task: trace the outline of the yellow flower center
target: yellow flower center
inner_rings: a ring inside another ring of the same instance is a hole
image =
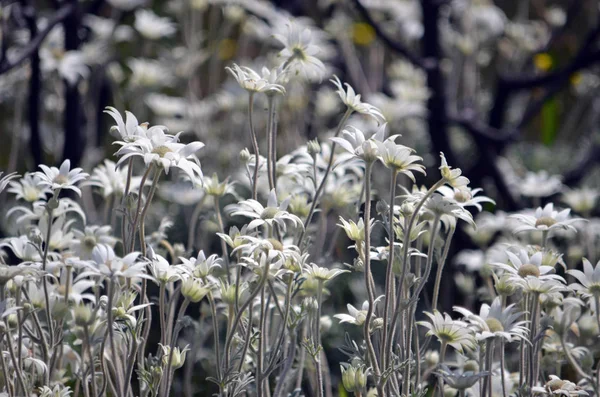
[[[279,208],[270,207],[266,207],[262,212],[260,216],[263,220],[269,219],[273,219],[279,210],[277,209]]]
[[[491,332],[500,332],[504,331],[504,327],[500,321],[494,318],[489,318],[485,320],[485,321]]]
[[[283,244],[278,240],[273,238],[269,238],[268,240],[271,244],[273,248],[271,249],[279,251],[283,251]]]
[[[93,249],[96,245],[96,240],[94,237],[90,236],[86,236],[82,241],[82,245],[87,249],[89,250]]]
[[[540,271],[538,267],[536,265],[532,264],[523,264],[518,270],[518,275],[524,278],[528,276],[539,277],[540,275]]]
[[[542,226],[545,226],[550,227],[555,224],[556,224],[557,221],[554,218],[550,217],[541,217],[537,219],[535,225],[536,227],[544,225]]]
[[[162,158],[163,157],[168,153],[173,151],[172,150],[166,146],[158,146],[152,150],[152,153],[157,154]]]
[[[66,175],[58,174],[53,180],[54,183],[61,184],[67,184],[68,182],[68,178]]]

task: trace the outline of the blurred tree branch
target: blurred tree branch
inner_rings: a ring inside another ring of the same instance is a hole
[[[14,59],[10,60],[3,56],[0,60],[0,74],[3,74],[17,66],[32,56],[39,48],[45,38],[55,26],[61,23],[71,15],[75,11],[77,3],[75,2],[70,2],[62,6],[48,19],[46,26],[35,35],[31,39],[20,51]]]

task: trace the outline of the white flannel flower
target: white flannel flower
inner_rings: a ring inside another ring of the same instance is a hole
[[[225,68],[236,80],[241,87],[251,93],[264,93],[270,95],[277,93],[281,94],[285,94],[285,88],[280,84],[270,82],[277,76],[275,74],[271,75],[269,70],[263,67],[263,77],[249,67],[241,66],[241,67],[234,63],[232,68],[228,67]]]
[[[184,273],[203,279],[211,275],[216,270],[221,268],[222,259],[215,254],[211,255],[207,258],[203,250],[200,250],[197,256],[189,258],[180,257],[182,264],[178,265]]]
[[[147,123],[140,124],[135,116],[130,111],[125,111],[126,116],[126,120],[125,122],[117,109],[113,107],[107,106],[103,112],[110,115],[118,125],[110,127],[110,132],[114,134],[118,134],[123,142],[132,142],[138,139],[146,136],[147,127]]]
[[[513,276],[513,280],[524,279],[530,277],[539,278],[543,280],[551,279],[562,280],[561,277],[550,273],[554,272],[554,268],[550,266],[546,266],[542,265],[543,253],[539,251],[530,256],[526,249],[520,249],[516,254],[508,250],[505,253],[508,258],[507,263],[502,263],[494,262],[490,263],[490,266],[503,270]]]
[[[461,176],[463,172],[459,169],[452,169],[448,164],[445,157],[444,153],[440,153],[441,161],[440,172],[445,181],[453,187],[456,188],[462,188],[467,186],[470,182],[468,178]]]
[[[549,203],[542,207],[538,207],[533,215],[519,214],[509,216],[519,221],[522,225],[515,228],[513,232],[517,233],[525,231],[537,231],[548,232],[559,229],[567,230],[577,232],[576,228],[572,224],[572,223],[585,220],[581,218],[570,218],[570,209],[565,209],[559,212],[554,209],[553,203]]]
[[[388,168],[390,168],[398,173],[406,175],[415,183],[416,183],[414,172],[419,172],[424,175],[426,174],[424,165],[416,163],[423,160],[422,157],[414,155],[415,150],[406,146],[395,143],[393,138],[389,138],[384,141],[375,141],[378,148],[379,156],[379,160]]]
[[[46,185],[41,183],[41,177],[33,173],[26,173],[17,181],[11,181],[10,186],[7,191],[14,194],[17,200],[21,199],[31,203],[45,199],[47,194],[51,192],[51,189]],[[0,192],[2,189],[1,182],[0,184]]]
[[[583,272],[575,269],[567,270],[567,273],[576,278],[580,282],[571,284],[570,287],[574,290],[580,293],[585,297],[600,297],[600,262],[599,260],[594,268],[588,259],[583,258]]]
[[[473,351],[476,347],[476,340],[472,330],[467,327],[467,324],[461,321],[454,321],[446,312],[442,315],[439,311],[435,310],[433,314],[428,312],[423,313],[430,318],[430,322],[426,321],[420,321],[416,323],[428,329],[427,336],[435,336],[440,342],[451,346],[459,352],[463,352],[465,348]]]
[[[148,266],[153,279],[157,284],[168,283],[176,281],[181,280],[183,272],[182,268],[178,266],[172,266],[165,258],[160,255],[154,253],[154,251],[150,248],[149,256],[151,260]]]
[[[379,153],[377,142],[382,142],[385,137],[385,131],[387,124],[383,123],[370,138],[366,139],[364,133],[358,128],[351,126],[342,131],[342,137],[332,137],[330,140],[340,145],[343,149],[347,151],[355,157],[363,160],[368,163],[372,163],[378,159]]]
[[[583,187],[578,189],[570,189],[563,192],[562,201],[575,211],[582,214],[587,214],[592,211],[596,206],[597,201],[600,196],[600,191],[597,189],[587,187]]]
[[[257,228],[266,224],[272,227],[276,223],[285,233],[286,229],[286,221],[290,221],[295,226],[303,227],[303,224],[299,217],[286,211],[291,197],[286,198],[280,205],[274,188],[270,193],[266,207],[256,200],[250,199],[242,201],[237,204],[227,205],[226,210],[233,216],[244,216],[254,219],[247,225],[248,231]]]
[[[352,111],[367,115],[376,120],[378,124],[384,123],[386,121],[384,116],[378,108],[365,102],[361,102],[361,95],[355,93],[354,89],[347,83],[343,84],[346,86],[346,91],[338,77],[334,75],[334,78],[330,80],[337,88],[337,93],[344,104]]]
[[[536,173],[532,172],[528,172],[524,178],[517,183],[521,194],[526,197],[548,197],[560,191],[563,187],[560,177],[550,175],[545,171],[541,171]]]
[[[90,259],[94,248],[100,244],[109,245],[112,249],[118,240],[112,236],[111,226],[108,225],[104,226],[93,225],[91,226],[85,226],[84,231],[76,230],[73,231],[74,239],[72,240],[70,248],[82,259]]]
[[[178,143],[178,138],[181,133],[174,136],[165,133],[161,127],[157,126],[153,126],[147,130],[146,136],[135,141],[124,145],[117,151],[116,155],[121,157],[117,164],[119,165],[129,158],[136,156],[142,157],[146,165],[154,164],[163,169],[167,175],[171,167],[179,168],[193,181],[201,179],[203,175],[197,158],[195,153],[205,146],[203,142],[196,141],[186,144]]]
[[[426,211],[440,218],[443,222],[447,222],[450,224],[455,224],[455,219],[457,218],[463,220],[473,227],[477,227],[470,212],[459,205],[453,200],[447,198],[439,194],[433,194],[427,201],[424,206]]]
[[[541,394],[545,396],[555,396],[568,397],[584,395],[586,396],[590,394],[579,386],[572,382],[567,380],[563,380],[555,375],[549,375],[550,380],[543,386],[545,387],[536,386],[532,388],[532,392],[535,396]]]
[[[493,338],[504,338],[508,343],[518,338],[523,339],[527,337],[528,331],[526,325],[527,321],[516,321],[524,314],[515,309],[515,304],[502,308],[500,297],[496,297],[491,305],[482,304],[479,315],[475,315],[470,311],[464,308],[455,306],[454,310],[462,315],[473,325],[477,340],[483,340]]]
[[[44,172],[39,171],[34,174],[40,179],[39,184],[42,186],[47,186],[56,192],[65,189],[72,190],[81,196],[81,190],[75,185],[79,182],[85,179],[90,175],[84,172],[83,173],[81,168],[74,168],[72,171],[70,165],[70,160],[67,159],[61,164],[60,169],[55,167],[48,167],[43,164],[39,166]]]
[[[128,168],[116,168],[116,163],[107,159],[101,164],[95,167],[90,178],[85,184],[99,188],[101,194],[106,200],[109,196],[122,197],[124,194],[128,176]],[[138,176],[132,176],[130,184],[130,192],[136,192],[138,189],[142,178]],[[147,179],[144,184],[147,185],[152,182]]]
[[[341,274],[349,272],[349,270],[341,269],[329,269],[324,267],[320,267],[313,263],[312,264],[308,264],[304,266],[303,272],[307,275],[318,281],[326,283],[326,282],[330,281]]]
[[[283,59],[285,68],[296,74],[302,73],[307,80],[321,80],[325,72],[325,64],[315,56],[320,52],[320,48],[313,43],[311,31],[308,29],[295,23],[290,22],[286,26],[287,30],[284,34],[275,34],[274,38],[280,42],[284,47],[279,53],[278,56]]]
[[[164,37],[171,37],[176,31],[175,25],[169,18],[160,17],[150,10],[140,9],[135,12],[135,18],[134,27],[142,36],[148,39],[155,40]]]
[[[140,254],[139,252],[133,252],[122,258],[118,257],[109,245],[100,244],[95,246],[92,252],[90,261],[84,263],[85,271],[79,274],[78,278],[90,276],[97,276],[111,278],[116,277],[120,277],[132,279],[139,278],[152,278],[146,274],[146,267],[147,263],[144,261],[138,261]]]
[[[32,263],[41,262],[42,258],[40,252],[33,243],[29,240],[27,236],[24,235],[19,237],[13,237],[3,240],[0,244],[0,248],[3,247],[10,248],[14,255],[19,259],[25,263]]]
[[[336,318],[342,323],[346,322],[355,325],[360,326],[364,324],[369,308],[369,301],[364,301],[362,305],[360,310],[350,304],[347,304],[348,314],[337,314],[333,317]],[[378,303],[377,302],[383,298],[383,296],[379,296],[374,302],[374,306]],[[371,321],[375,320],[374,316]],[[375,306],[373,309],[373,311],[375,310]]]
[[[436,190],[444,196],[453,200],[462,207],[474,206],[480,213],[482,209],[481,203],[490,203],[495,204],[494,200],[486,196],[475,196],[483,190],[480,188],[472,189],[467,186],[460,188],[455,188],[444,185]]]

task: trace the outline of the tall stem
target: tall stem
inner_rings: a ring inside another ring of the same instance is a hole
[[[267,169],[269,185],[269,190],[275,189],[275,175],[274,166],[276,161],[273,144],[274,142],[274,128],[275,106],[275,97],[272,95],[268,95],[268,110],[267,133]]]
[[[304,227],[299,237],[296,245],[301,247],[304,239],[307,228],[311,221],[317,206],[321,194],[325,187],[327,179],[332,168],[335,155],[336,143],[332,141],[330,153],[330,156],[326,170],[322,180],[317,189],[314,197],[307,217],[304,223]],[[336,130],[334,137],[336,137],[340,134],[348,119],[352,113],[352,109],[348,108],[339,123]]]
[[[392,170],[390,185],[389,218],[388,230],[389,246],[388,262],[386,270],[385,303],[383,319],[384,323],[383,324],[382,345],[380,355],[382,359],[382,367],[386,369],[387,365],[386,359],[387,341],[388,326],[390,310],[394,310],[391,306],[393,300],[394,280],[393,268],[395,252],[394,244],[395,240],[394,225],[393,226],[394,216],[394,204],[398,171],[395,169]]]
[[[364,213],[365,237],[364,267],[365,281],[369,305],[363,328],[364,337],[366,342],[368,355],[370,363],[373,369],[379,395],[384,395],[382,385],[380,368],[373,344],[371,339],[370,328],[371,319],[374,311],[375,299],[375,294],[373,289],[370,258],[370,248],[371,244],[370,227],[371,197],[371,174],[373,163],[367,161],[365,173],[365,209]]]
[[[160,169],[157,169],[155,173],[152,185],[149,194],[148,199],[144,207],[140,219],[140,223],[139,230],[141,253],[145,257],[147,252],[146,248],[145,239],[145,225],[146,215],[151,203],[157,187],[159,176],[160,178]]]
[[[318,281],[317,297],[317,301],[318,305],[316,313],[316,317],[314,321],[314,332],[315,338],[314,345],[317,351],[316,355],[320,356],[322,347],[321,342],[320,325],[320,321],[322,310],[322,301],[323,279]],[[323,376],[322,363],[320,357],[315,357],[316,364],[317,380],[317,397],[323,397],[324,391]]]
[[[252,188],[252,198],[257,201],[257,188],[259,168],[260,157],[259,152],[259,148],[253,122],[253,111],[254,93],[249,93],[248,112],[250,130],[251,142],[255,158],[255,166],[253,175]]]
[[[112,360],[115,370],[115,374],[116,390],[122,390],[121,385],[121,359],[117,355],[116,347],[114,339],[114,320],[112,310],[113,306],[114,294],[114,280],[111,276],[108,281],[108,292],[107,315],[107,321],[110,351],[111,351]]]
[[[441,260],[437,268],[432,305],[432,309],[435,310],[437,309],[439,295],[441,283],[442,274],[449,251],[451,241],[455,232],[456,226],[455,224],[452,224],[449,229]]]
[[[398,282],[398,290],[396,293],[396,300],[394,313],[392,317],[392,322],[390,326],[391,332],[388,333],[387,342],[387,346],[391,346],[391,342],[394,338],[396,329],[395,329],[400,313],[403,309],[401,303],[405,278],[408,268],[408,256],[410,245],[410,241],[405,241],[403,245],[402,265],[402,269],[399,281]],[[446,182],[442,178],[431,187],[416,206],[408,222],[404,231],[404,236],[410,236],[414,224],[419,214],[420,209],[434,192]],[[387,355],[386,362],[390,366],[391,349],[387,349],[386,354]]]
[[[220,239],[223,261],[224,259],[227,276],[228,283],[231,283],[231,278],[229,266],[230,266],[229,259],[229,255],[226,242],[222,239]],[[214,203],[216,216],[219,229],[219,233],[225,234],[224,225],[222,217],[220,205],[220,201],[218,196],[214,196]]]
[[[130,252],[132,251],[135,243],[135,237],[137,228],[136,227],[140,214],[142,210],[142,203],[143,189],[145,185],[147,179],[149,175],[154,167],[154,163],[151,163],[143,175],[139,185],[138,194],[138,200],[134,217],[132,225],[131,224],[132,228],[129,240],[129,244],[126,249]]]

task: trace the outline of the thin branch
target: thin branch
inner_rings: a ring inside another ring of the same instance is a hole
[[[363,19],[365,19],[369,25],[373,27],[378,38],[388,47],[404,57],[414,65],[423,69],[428,68],[428,62],[414,54],[408,49],[401,44],[391,38],[372,17],[369,12],[359,0],[353,0],[353,2]]]
[[[591,147],[577,165],[566,173],[563,178],[563,184],[568,186],[572,186],[576,185],[588,174],[591,167],[596,164],[600,162],[600,143],[596,143]]]
[[[62,22],[74,12],[76,4],[71,2],[58,9],[48,20],[44,29],[40,30],[38,34],[29,41],[23,48],[18,55],[17,55],[11,60],[4,58],[0,59],[0,74],[4,74],[15,67],[18,66],[27,59],[31,57],[39,48],[45,38],[55,26]]]
[[[498,129],[491,127],[477,118],[474,111],[471,109],[466,109],[457,114],[449,113],[448,118],[449,122],[456,124],[463,128],[470,133],[491,142],[504,143],[515,141],[519,132],[518,128],[510,129]]]

